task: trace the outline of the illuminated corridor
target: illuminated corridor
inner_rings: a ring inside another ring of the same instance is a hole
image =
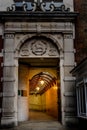
[[[33,120],[55,120],[60,121],[61,114],[60,109],[60,77],[58,68],[56,68],[56,64],[58,64],[58,62],[57,58],[52,66],[51,61],[52,60],[54,59],[47,60],[49,61],[47,63],[46,59],[42,59],[46,61],[42,62],[44,63],[43,67],[41,63],[40,62],[40,66],[38,65],[36,65],[35,61],[32,60],[32,62],[27,60],[26,61],[30,63],[26,64],[25,60],[22,60],[20,63],[19,68],[19,80],[18,97],[18,119],[20,123],[20,121]],[[30,64],[33,64],[33,66],[28,65]],[[38,61],[41,62],[39,59]],[[24,61],[24,63],[22,62]],[[50,65],[51,63],[51,67]]]

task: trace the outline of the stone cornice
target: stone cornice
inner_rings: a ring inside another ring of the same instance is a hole
[[[8,20],[15,21],[13,20],[18,21],[16,20],[20,21],[23,20],[21,21],[26,21],[26,20],[30,21],[34,20],[39,21],[43,20],[54,21],[58,21],[56,20],[60,21],[64,21],[69,22],[75,20],[77,18],[78,14],[77,12],[61,12],[59,13],[55,11],[56,12],[35,12],[31,13],[27,11],[28,12],[14,11],[12,12],[8,11],[10,12],[6,11],[2,11],[4,12],[0,12],[0,21],[4,21],[2,20],[10,21]]]

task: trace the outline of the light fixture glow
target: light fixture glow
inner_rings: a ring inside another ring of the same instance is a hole
[[[41,89],[38,87],[35,89],[38,91]]]
[[[54,86],[53,89],[56,90],[59,88],[56,86]]]
[[[42,86],[44,83],[44,81],[42,80],[40,82]]]

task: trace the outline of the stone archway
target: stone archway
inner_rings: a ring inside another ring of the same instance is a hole
[[[52,63],[57,63],[52,61],[53,60],[59,59],[59,66],[61,90],[61,100],[62,124],[64,125],[71,124],[75,121],[76,117],[75,94],[75,88],[74,90],[75,82],[75,77],[73,77],[70,73],[70,72],[75,66],[75,57],[74,55],[75,51],[74,47],[75,31],[75,20],[77,16],[77,13],[73,11],[73,2],[71,2],[70,11],[66,6],[70,5],[68,4],[67,4],[66,0],[65,0],[60,3],[65,5],[61,6],[58,2],[58,7],[56,6],[52,3],[50,3],[49,8],[49,10],[45,8],[44,7],[45,5],[42,1],[41,5],[40,3],[34,3],[35,6],[32,7],[32,12],[31,9],[27,10],[27,6],[25,4],[24,8],[25,7],[24,11],[20,9],[20,5],[12,5],[12,6],[8,11],[1,13],[1,35],[4,35],[4,44],[3,51],[1,51],[1,57],[3,57],[3,76],[1,79],[2,84],[3,88],[3,92],[1,93],[2,101],[1,111],[2,115],[1,120],[1,125],[12,126],[17,126],[18,124],[18,110],[17,106],[18,100],[18,71],[20,66],[19,62],[23,61],[25,62],[29,61],[28,64],[32,59],[35,60],[35,57],[38,61],[40,60],[47,59],[45,60],[48,64],[48,59],[52,59],[50,63],[50,65],[55,65]],[[43,64],[45,62],[40,62],[40,64],[42,63]],[[17,8],[14,12],[14,10],[17,6]],[[42,7],[44,8],[43,10]],[[40,10],[37,9],[39,8]],[[3,22],[4,19],[4,24]],[[28,59],[27,61],[25,60]]]
[[[20,43],[20,47],[18,44],[18,49],[16,49],[17,51],[19,61],[19,65],[20,67],[20,63],[26,63],[24,64],[28,63],[30,67],[31,62],[34,62],[30,60],[33,60],[31,59],[36,60],[44,59],[44,61],[43,63],[41,63],[42,62],[41,60],[39,65],[41,67],[43,66],[44,68],[44,64],[46,64],[46,63],[44,63],[45,62],[49,62],[49,59],[51,59],[51,63],[47,63],[47,64],[49,66],[53,66],[54,58],[55,60],[54,66],[55,65],[57,68],[57,62],[59,61],[60,55],[59,49],[55,43],[54,44],[53,40],[45,36],[41,35],[37,36],[34,36],[29,39],[29,38],[25,40],[22,40],[26,42]],[[28,107],[29,107],[27,103],[29,98],[21,96],[23,97],[20,97],[19,96],[18,104],[19,108],[18,109],[19,112],[18,113],[19,117],[18,115],[18,121],[23,121],[28,120],[29,116],[28,115]],[[29,90],[25,87],[25,89],[24,86],[27,86],[26,85],[26,84],[23,86],[22,83],[23,88],[21,88],[19,85],[19,91],[20,91],[19,93],[26,91],[27,94]],[[24,67],[26,71],[26,69],[27,69],[26,73],[28,72],[28,69],[30,69],[27,65],[27,67],[25,65],[21,67],[23,68],[19,70],[22,71],[23,71]],[[23,78],[22,81],[25,80],[28,78],[28,77],[25,79]],[[27,106],[27,108],[26,108],[22,106]],[[25,75],[23,76],[22,77],[27,77]],[[26,82],[27,82],[27,81],[23,81]],[[24,89],[23,90],[22,90],[20,89]],[[26,114],[21,114],[24,113]],[[23,117],[20,116],[22,115]],[[37,62],[39,61],[35,61]],[[20,96],[20,94],[18,95]],[[48,61],[47,60],[48,58]]]
[[[18,110],[17,106],[18,102],[18,69],[19,67],[18,63],[19,59],[24,59],[29,58],[27,59],[36,58],[46,58],[51,59],[49,58],[57,59],[55,58],[59,59],[60,72],[61,88],[61,97],[62,107],[60,108],[63,108],[64,100],[63,101],[64,97],[64,69],[63,62],[64,64],[63,53],[63,40],[62,40],[59,45],[58,39],[61,39],[57,36],[58,37],[51,35],[34,35],[30,34],[32,35],[26,35],[20,38],[23,40],[20,40],[15,48],[15,51],[12,51],[10,53],[8,49],[7,49],[4,56],[6,66],[4,66],[4,76],[3,80],[4,88],[4,93],[7,95],[8,92],[8,99],[4,97],[3,100],[3,108],[7,111],[5,112],[7,113],[3,112],[2,120],[2,124],[12,124],[17,125],[18,121]],[[64,125],[64,112],[62,112],[62,121]],[[5,88],[8,84],[9,88],[7,91]],[[38,51],[35,51],[36,47],[37,48]],[[8,42],[7,38],[7,43],[5,42],[6,45]],[[7,71],[8,73],[9,76],[7,76]],[[11,40],[13,41],[13,36]],[[40,44],[37,46],[38,42]],[[7,57],[7,53],[8,51],[8,56]],[[8,116],[10,117],[12,118],[8,118]],[[4,104],[8,103],[7,104],[7,105]],[[62,35],[61,37],[63,38]],[[14,50],[14,48],[12,49]],[[53,52],[55,53],[52,53]],[[8,59],[5,59],[6,58]]]

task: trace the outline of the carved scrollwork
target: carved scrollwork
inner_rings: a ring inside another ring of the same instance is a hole
[[[23,5],[23,10],[26,11],[27,11],[27,4],[25,2]]]
[[[44,12],[46,12],[45,8],[46,4],[47,3],[41,3],[41,10]]]
[[[16,8],[15,4],[12,4],[11,7],[7,7],[7,11],[15,11],[16,9]]]
[[[46,9],[46,3],[42,2],[44,3],[41,3],[40,7],[43,12],[50,11],[48,12],[53,12],[55,9],[55,7],[52,1],[50,5],[49,4],[49,9],[50,10]]]
[[[53,3],[51,3],[50,6],[50,12],[53,12],[55,9],[55,7]]]
[[[27,4],[25,3],[23,3],[19,6],[15,5],[17,4],[12,4],[11,7],[7,7],[7,11],[17,11],[18,9],[18,12],[20,8],[20,11],[27,11]]]
[[[70,12],[70,8],[68,8],[66,9],[65,5],[61,5],[61,11],[64,12]]]
[[[31,2],[31,8],[30,6],[29,4],[28,6],[29,2],[24,2],[26,1],[20,2],[20,4],[17,3],[19,2],[15,2],[15,4],[12,4],[11,7],[7,7],[7,11],[24,11],[27,12],[25,11],[31,12],[40,11],[47,12],[47,11],[51,12],[55,11],[60,12],[70,12],[70,8],[66,8],[64,4],[63,3],[59,6],[57,7],[55,2],[50,2],[49,6],[48,8],[47,2],[42,2],[42,0],[37,0],[36,2],[36,0],[33,2]]]
[[[32,7],[32,12],[36,12],[35,11],[37,7],[36,3],[31,3]]]

